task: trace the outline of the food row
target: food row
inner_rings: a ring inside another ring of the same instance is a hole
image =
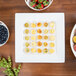
[[[39,48],[37,49],[33,48],[29,49],[30,48],[25,48],[25,52],[27,53],[31,52],[32,53],[37,53],[35,52],[40,53],[54,53],[56,51],[54,49],[50,49],[44,48],[43,50]]]
[[[48,27],[49,26],[53,28],[55,26],[55,22],[46,23],[48,22],[40,23],[42,22],[34,23],[29,24],[28,22],[23,25],[26,27],[26,28],[31,26],[32,28],[44,26],[42,27]]]
[[[25,36],[25,40],[37,40],[35,39],[39,40],[44,39],[44,40],[48,40],[48,39],[52,41],[56,40],[55,39],[55,36],[53,35],[49,36],[45,35],[46,36],[37,35],[39,36]]]
[[[51,30],[46,29],[42,30],[40,29],[34,30],[36,29],[28,30],[30,29],[25,29],[24,33],[27,34],[31,33],[32,34],[37,34],[35,33],[42,34],[42,33],[47,34],[49,33],[54,34],[55,33],[55,29],[49,29]]]
[[[25,42],[25,46],[27,47],[32,46],[30,47],[40,46],[38,47],[42,46],[47,47],[49,44],[49,47],[55,47],[55,43],[53,42],[47,43],[49,42],[43,42],[43,43],[39,41],[37,42],[32,42],[28,43],[30,42]]]

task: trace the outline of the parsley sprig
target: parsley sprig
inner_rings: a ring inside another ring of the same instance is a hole
[[[2,72],[4,73],[8,76],[18,76],[19,70],[20,72],[21,64],[19,64],[18,68],[12,68],[12,61],[10,57],[8,57],[7,61],[5,58],[1,58],[0,56],[0,68],[4,68],[5,70]]]

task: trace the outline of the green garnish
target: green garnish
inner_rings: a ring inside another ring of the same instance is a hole
[[[45,0],[38,0],[39,2],[43,2]]]
[[[5,70],[2,72],[9,76],[18,76],[19,70],[20,72],[21,64],[19,64],[18,68],[12,68],[12,62],[10,57],[8,57],[7,61],[5,58],[1,58],[0,56],[0,68],[4,68]]]
[[[29,5],[33,6],[37,3],[33,1],[29,3],[31,4]]]
[[[37,6],[38,8],[42,8],[41,5],[41,4],[40,2]]]
[[[46,0],[43,2],[44,7],[45,6],[49,5],[49,2]]]

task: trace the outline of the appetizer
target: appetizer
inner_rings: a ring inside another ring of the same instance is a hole
[[[44,27],[47,27],[48,25],[48,23],[46,21],[44,24]]]
[[[37,49],[38,53],[41,53],[43,51],[41,49]]]
[[[44,38],[46,41],[48,38],[48,36],[45,35]]]
[[[40,27],[42,26],[42,23],[38,22],[40,23],[37,23],[37,26]]]
[[[43,51],[43,53],[48,53],[48,49],[46,47]]]
[[[36,36],[31,36],[31,40],[36,40]]]
[[[33,46],[36,46],[36,42],[31,42],[32,47]]]
[[[33,47],[31,50],[32,53],[35,53],[36,51],[35,47],[34,49]]]
[[[50,53],[54,53],[56,51],[54,49],[50,49],[49,51]]]
[[[33,23],[32,22],[31,27],[35,28],[37,26],[35,25],[37,24]]]
[[[25,23],[24,25],[25,27],[29,27],[29,23]]]
[[[41,34],[43,32],[41,31],[43,30],[39,29],[36,31]]]
[[[42,46],[42,42],[38,41],[40,42],[37,42],[38,47],[39,46]]]
[[[54,47],[55,45],[52,41],[50,44],[50,47]]]
[[[29,36],[25,36],[25,40],[29,40]]]
[[[50,32],[52,34],[56,31],[53,29],[51,29]]]
[[[43,43],[45,47],[49,44],[46,42]]]
[[[26,48],[27,47],[30,45],[27,41],[25,44]]]
[[[27,30],[26,28],[25,33],[28,34],[29,32],[28,28]]]
[[[47,34],[48,32],[48,30],[46,28],[44,31],[44,34]]]
[[[37,37],[39,40],[43,38],[41,37],[43,36],[39,35]]]
[[[29,48],[25,48],[25,52],[29,53],[28,52],[30,51]]]
[[[55,25],[54,21],[53,23],[52,21],[50,24],[50,27],[52,27],[52,29]]]
[[[33,34],[36,34],[36,30],[31,30],[32,35]]]

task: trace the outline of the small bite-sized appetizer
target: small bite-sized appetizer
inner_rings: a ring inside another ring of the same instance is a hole
[[[36,42],[31,42],[32,47],[33,46],[36,46]]]
[[[54,49],[50,49],[49,51],[50,53],[54,53],[56,51]]]
[[[29,36],[25,36],[25,40],[29,40]]]
[[[35,47],[34,49],[33,47],[31,50],[32,53],[35,53],[36,51]]]
[[[38,53],[41,53],[43,51],[40,49],[41,48],[37,49]]]
[[[55,36],[51,35],[53,36],[50,36],[50,40],[53,41],[55,40]]]
[[[37,30],[38,33],[42,33],[42,30],[40,29]]]
[[[31,25],[32,28],[35,28],[36,26],[35,22],[34,24],[33,22]]]
[[[27,47],[30,45],[27,41],[25,44],[26,48]]]
[[[36,34],[36,30],[31,30],[32,35],[33,34]]]
[[[45,21],[44,26],[47,27],[48,25],[47,21],[46,23]]]
[[[50,44],[50,47],[54,47],[55,45],[52,41]]]
[[[27,30],[26,28],[25,33],[28,34],[29,32],[28,28]]]
[[[73,36],[73,42],[76,43],[76,36]]]
[[[55,26],[55,22],[51,22],[50,24],[50,28],[51,26],[52,28]]]
[[[43,26],[42,25],[42,23],[38,22],[37,25],[39,27]]]
[[[46,28],[44,31],[44,34],[47,34],[48,32],[48,30]]]
[[[76,43],[73,47],[76,52]]]
[[[46,41],[48,38],[48,36],[45,35],[44,38]]]
[[[52,34],[56,31],[53,29],[51,29],[50,32]]]
[[[38,41],[40,42],[37,42],[38,47],[39,46],[42,46],[42,42]]]
[[[46,47],[44,50],[43,48],[43,53],[48,53],[48,49]]]
[[[48,44],[49,43],[45,42],[42,44],[46,47]]]
[[[39,35],[37,37],[39,40],[43,38],[41,37],[43,36]]]
[[[36,40],[36,36],[31,36],[31,40]]]
[[[29,27],[29,23],[25,23],[24,25],[25,27]]]
[[[25,48],[25,52],[29,53],[28,52],[30,51],[29,48]]]

